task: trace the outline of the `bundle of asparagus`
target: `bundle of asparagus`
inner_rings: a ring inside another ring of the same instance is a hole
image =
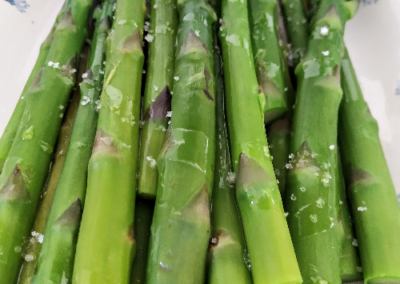
[[[104,0],[94,10],[92,0],[66,0],[46,41],[42,44],[38,58],[0,142],[0,284],[83,283],[228,283],[308,283],[333,284],[361,280],[367,283],[400,283],[400,214],[394,188],[380,145],[376,122],[369,113],[343,40],[345,23],[355,15],[358,1],[334,0],[252,0],[248,1],[216,0],[150,0],[150,26],[143,28],[146,9],[144,0]],[[144,93],[141,97],[144,54],[148,54]],[[148,51],[143,51],[143,30],[147,31]],[[81,50],[89,34],[91,45]],[[94,21],[94,33],[89,32]]]

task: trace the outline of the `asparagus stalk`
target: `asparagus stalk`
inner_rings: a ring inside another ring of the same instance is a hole
[[[142,47],[142,39],[145,5],[144,0],[118,0],[112,30],[106,42],[106,54],[107,62],[96,135],[92,156],[89,162],[87,191],[85,204],[76,252],[73,279],[73,283],[82,283],[87,284],[96,283],[128,283],[130,276],[130,271],[136,248],[134,237],[134,213],[138,144],[140,109],[140,98],[142,71],[144,58]]]
[[[46,185],[45,189],[42,195],[42,199],[36,215],[30,238],[23,253],[27,259],[23,262],[18,280],[18,284],[31,284],[33,276],[36,270],[39,258],[40,251],[42,247],[43,237],[56,190],[64,163],[74,123],[79,106],[80,96],[79,87],[74,93],[70,102],[58,135],[57,141],[57,145],[51,167],[51,170]],[[85,48],[77,75],[80,79],[86,68],[89,49]]]
[[[309,34],[309,27],[307,18],[303,7],[302,0],[281,0],[285,22],[288,38],[291,48],[291,54],[289,64],[293,69],[299,64],[306,54]]]
[[[215,130],[215,92],[212,32],[212,24],[216,19],[214,11],[204,0],[186,0],[178,2],[179,19],[180,21],[177,38],[178,46],[175,64],[175,81],[173,90],[171,126],[158,163],[159,181],[155,209],[151,231],[150,250],[147,271],[147,284],[177,283],[203,283],[207,251],[210,233],[209,198],[212,191],[213,182]]]
[[[0,283],[16,283],[22,257],[17,249],[22,246],[32,226],[41,191],[46,181],[51,155],[69,96],[71,90],[74,85],[76,71],[75,66],[76,58],[80,51],[87,34],[86,26],[91,4],[90,0],[72,0],[71,7],[57,26],[54,35],[52,44],[42,71],[38,73],[26,96],[26,105],[17,133],[0,177],[0,228],[8,229],[0,231],[0,244],[3,253],[0,257]]]
[[[358,281],[363,279],[357,247],[358,244],[353,231],[353,224],[349,210],[346,194],[346,190],[344,182],[343,172],[341,162],[339,156],[339,159],[337,175],[339,191],[339,202],[340,206],[339,217],[339,222],[341,227],[343,231],[344,238],[342,246],[342,250],[340,263],[342,283],[346,283],[351,282]]]
[[[165,135],[168,123],[167,112],[171,107],[171,99],[170,90],[172,90],[173,81],[174,59],[174,49],[177,26],[177,20],[176,1],[164,0],[151,0],[151,17],[150,28],[153,35],[149,34],[153,39],[149,44],[149,55],[144,100],[144,123],[142,128],[140,152],[140,172],[138,188],[138,194],[147,198],[155,198],[157,189],[157,171],[156,162],[165,139]]]
[[[62,8],[56,18],[55,23],[45,40],[40,47],[39,54],[36,62],[26,83],[19,99],[11,117],[0,139],[0,173],[2,172],[3,168],[5,162],[12,145],[18,129],[20,121],[24,111],[25,107],[25,96],[40,70],[44,65],[52,43],[55,30],[55,28],[60,20],[63,16],[69,7],[70,0],[66,0]]]
[[[275,174],[278,182],[278,185],[282,198],[284,198],[287,170],[286,165],[289,159],[291,136],[291,123],[295,93],[293,88],[289,71],[289,58],[290,48],[288,43],[282,14],[278,4],[278,28],[279,40],[282,56],[284,74],[283,75],[285,89],[283,90],[287,93],[288,99],[288,103],[289,109],[285,116],[272,122],[267,128],[267,134],[271,157],[273,157],[272,162],[275,170]]]
[[[277,0],[249,0],[250,13],[250,17],[252,36],[252,40],[254,51],[254,62],[259,86],[265,97],[265,102],[263,103],[264,115],[264,121],[267,124],[280,117],[288,111],[289,105],[287,94],[285,90],[284,73],[284,63],[282,59],[282,53],[280,48],[277,28],[278,22]]]
[[[235,1],[223,0],[222,5],[223,24],[220,33],[223,53],[228,122],[234,171],[237,172],[236,183],[236,196],[242,219],[252,269],[253,283],[302,283],[301,277],[292,245],[270,156],[264,126],[262,108],[255,72],[250,41],[250,31],[247,16],[247,1]]]
[[[209,250],[208,284],[241,284],[252,283],[250,270],[248,269],[244,260],[245,250],[245,243],[238,210],[236,205],[234,187],[229,179],[232,170],[232,166],[229,149],[228,134],[225,115],[224,96],[224,88],[222,70],[222,56],[216,39],[214,39],[214,69],[216,85],[216,129],[215,170],[214,186],[212,198],[211,225],[211,244]]]
[[[91,153],[97,124],[97,105],[103,81],[104,57],[103,48],[109,26],[109,19],[112,15],[113,1],[104,1],[102,14],[96,19],[98,23],[94,33],[88,70],[83,81],[80,85],[80,104],[68,149],[67,155],[58,186],[44,236],[44,241],[34,282],[39,283],[51,282],[56,283],[62,283],[63,279],[71,279],[73,267],[77,236],[79,228],[82,207],[85,195],[86,187],[87,167]]]
[[[345,177],[348,190],[349,200],[353,214],[364,279],[365,283],[400,283],[400,233],[399,210],[394,187],[390,175],[379,139],[378,126],[376,121],[372,116],[364,99],[347,51],[343,57],[341,74],[344,97],[340,109],[339,120],[339,139],[341,147]]]
[[[142,284],[146,283],[146,271],[148,255],[148,251],[150,238],[150,231],[152,220],[154,208],[154,201],[139,200],[136,201],[135,210],[135,220],[134,224],[135,228],[135,237],[137,245],[137,249],[131,272],[131,284]]]
[[[286,197],[286,208],[288,212],[288,222],[303,278],[305,283],[341,283],[340,261],[343,235],[338,223],[339,213],[338,183],[335,178],[337,171],[337,123],[339,105],[342,97],[342,91],[340,87],[340,63],[343,50],[343,38],[344,26],[349,16],[347,8],[342,0],[322,0],[318,11],[311,24],[312,35],[309,42],[307,55],[296,69],[296,74],[298,81],[298,88],[296,106],[294,113],[291,163],[287,165],[291,169],[288,175],[288,181]]]

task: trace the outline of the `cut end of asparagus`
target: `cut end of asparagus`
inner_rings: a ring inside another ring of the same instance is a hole
[[[57,220],[55,223],[55,226],[66,227],[76,228],[79,224],[81,219],[82,212],[82,208],[80,199],[78,197],[77,199],[73,201],[70,205],[64,212]]]
[[[24,180],[22,173],[18,164],[17,164],[4,185],[0,191],[0,201],[5,200],[10,202],[15,201],[29,202],[31,200],[31,196],[27,186]]]
[[[250,157],[243,153],[241,153],[239,159],[238,170],[238,174],[236,178],[236,182],[237,190],[245,189],[254,184],[267,183],[271,181],[271,178],[261,166],[254,160]]]
[[[171,96],[170,91],[168,86],[165,86],[155,100],[150,106],[145,115],[145,120],[167,120],[167,116],[166,118],[167,113],[171,108]]]
[[[134,50],[138,50],[142,52],[143,50],[142,45],[142,41],[139,29],[136,29],[132,34],[132,35],[127,38],[123,44],[122,52],[127,53],[128,53]]]

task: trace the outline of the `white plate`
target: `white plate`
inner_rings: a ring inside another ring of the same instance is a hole
[[[400,10],[400,0],[361,0],[361,4],[357,15],[346,26],[345,40],[364,94],[373,115],[378,121],[380,129],[380,137],[396,189],[400,195],[400,174],[396,174],[400,166]],[[40,45],[47,35],[64,0],[0,0],[0,133],[2,133],[10,117],[26,81],[36,60]]]

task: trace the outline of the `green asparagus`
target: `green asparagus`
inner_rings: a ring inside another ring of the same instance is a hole
[[[236,173],[236,196],[242,219],[245,237],[249,253],[254,283],[298,283],[302,282],[288,228],[286,222],[279,191],[276,181],[265,134],[262,103],[263,95],[258,93],[258,89],[250,41],[250,32],[247,11],[247,2],[223,0],[222,5],[222,25],[220,33],[223,53],[227,108],[230,143],[232,150],[233,167]]]
[[[277,0],[250,0],[249,2],[253,49],[254,49],[254,60],[258,83],[261,90],[265,96],[265,102],[263,103],[264,113],[264,121],[267,124],[280,117],[288,111],[289,105],[287,94],[285,90],[284,73],[284,63],[282,59],[282,53],[280,48],[277,28],[278,22]]]
[[[31,284],[33,276],[36,270],[42,245],[43,237],[53,201],[57,186],[64,163],[74,123],[79,106],[80,96],[79,87],[73,95],[63,120],[57,140],[57,146],[55,150],[50,172],[45,189],[43,193],[39,208],[37,211],[31,234],[32,235],[23,252],[23,254],[29,257],[23,262],[18,280],[18,284]],[[82,57],[77,75],[79,79],[86,69],[89,49],[85,47]]]
[[[285,88],[284,90],[287,94],[289,110],[283,118],[275,120],[271,124],[267,126],[267,134],[271,157],[273,157],[272,162],[275,170],[275,174],[277,179],[279,188],[282,198],[284,198],[286,183],[287,170],[286,165],[289,159],[291,137],[290,133],[291,129],[291,122],[293,110],[293,104],[295,97],[295,92],[292,83],[289,68],[289,58],[290,48],[287,39],[285,27],[283,22],[283,18],[278,4],[278,29],[279,39],[282,57],[282,66],[284,70],[284,84]]]
[[[76,245],[77,235],[79,228],[82,207],[85,195],[86,187],[87,168],[92,149],[97,123],[97,105],[103,81],[104,57],[103,48],[109,26],[109,18],[111,18],[113,1],[104,1],[102,14],[97,20],[98,24],[94,33],[88,72],[83,75],[84,79],[80,86],[81,99],[66,158],[57,189],[44,236],[44,240],[36,274],[34,278],[34,283],[44,283],[49,282],[62,283],[63,279],[71,279]]]
[[[194,283],[204,283],[204,277],[207,251],[210,233],[209,196],[211,195],[213,183],[215,130],[215,90],[212,33],[212,23],[216,20],[216,16],[212,8],[203,0],[185,0],[178,2],[179,24],[177,41],[178,45],[175,67],[175,80],[173,91],[171,124],[158,164],[159,178],[156,203],[151,232],[150,248],[147,271],[147,284],[153,284],[174,283],[179,284]]]
[[[106,41],[106,63],[105,80],[101,97],[97,131],[92,156],[89,162],[87,190],[83,215],[76,252],[73,276],[73,284],[129,283],[130,271],[135,252],[134,227],[133,229],[138,149],[141,81],[144,58],[142,47],[142,40],[145,5],[144,0],[118,0],[116,4],[116,11],[112,29]]]
[[[287,30],[288,39],[291,47],[291,50],[289,64],[293,69],[299,64],[306,54],[309,35],[309,26],[308,21],[306,17],[304,8],[303,7],[304,1],[300,0],[281,0],[285,22],[285,26]]]
[[[296,67],[296,74],[298,81],[298,89],[294,115],[291,162],[286,166],[291,169],[288,175],[285,206],[288,212],[288,222],[304,283],[341,283],[340,261],[343,235],[338,222],[339,213],[338,183],[335,177],[337,172],[337,121],[339,105],[342,97],[342,91],[340,87],[340,62],[344,46],[343,41],[344,26],[350,15],[344,0],[322,0],[318,11],[311,24],[312,34],[309,41],[307,54],[302,62]]]
[[[377,122],[372,116],[364,99],[349,57],[346,51],[342,61],[341,79],[344,96],[340,109],[339,118],[339,138],[350,205],[353,215],[365,284],[378,283],[400,283],[400,214],[395,191],[386,162],[380,142]]]
[[[339,193],[339,223],[343,231],[344,238],[342,246],[342,250],[340,264],[342,281],[345,283],[361,280],[363,279],[357,247],[358,243],[354,236],[352,220],[349,210],[347,199],[342,167],[341,165],[340,156],[339,157],[339,162],[337,174]]]
[[[244,257],[245,255],[245,243],[239,213],[236,205],[234,187],[230,180],[232,173],[232,165],[230,155],[224,103],[224,90],[222,70],[222,56],[216,39],[214,39],[214,55],[216,90],[216,129],[215,174],[212,201],[211,224],[211,244],[209,250],[208,284],[213,284],[248,284],[252,283],[250,271],[246,265]]]
[[[71,90],[74,85],[76,69],[75,68],[77,56],[79,54],[87,34],[86,27],[92,0],[72,0],[70,8],[59,22],[53,36],[53,41],[46,60],[46,64],[36,77],[25,97],[26,101],[25,109],[18,130],[4,166],[0,179],[0,228],[8,228],[0,230],[0,244],[3,252],[0,256],[0,284],[16,283],[22,257],[19,251],[24,244],[24,240],[32,227],[39,198],[47,176],[51,155],[69,96]],[[39,111],[43,108],[47,111]]]
[[[53,40],[55,29],[58,23],[62,18],[69,7],[69,3],[72,0],[66,0],[61,10],[57,16],[54,25],[49,34],[43,43],[41,44],[38,57],[36,62],[26,83],[19,99],[11,117],[0,139],[0,173],[2,172],[3,168],[5,162],[12,145],[18,129],[20,122],[22,116],[25,108],[25,97],[31,85],[35,79],[37,75],[45,63],[48,54],[50,49],[51,44]]]
[[[140,172],[138,186],[138,194],[144,197],[151,198],[155,198],[157,187],[157,171],[156,162],[164,141],[168,120],[166,116],[171,106],[171,99],[170,90],[172,90],[173,81],[174,59],[174,47],[177,28],[177,19],[176,0],[151,0],[151,17],[149,38],[149,54],[146,84],[144,98],[144,123],[142,128],[140,152]]]
[[[142,284],[146,283],[146,271],[148,255],[148,251],[150,238],[150,228],[151,226],[154,208],[154,202],[152,201],[143,200],[137,199],[135,207],[135,237],[137,245],[137,249],[131,272],[131,284]]]

